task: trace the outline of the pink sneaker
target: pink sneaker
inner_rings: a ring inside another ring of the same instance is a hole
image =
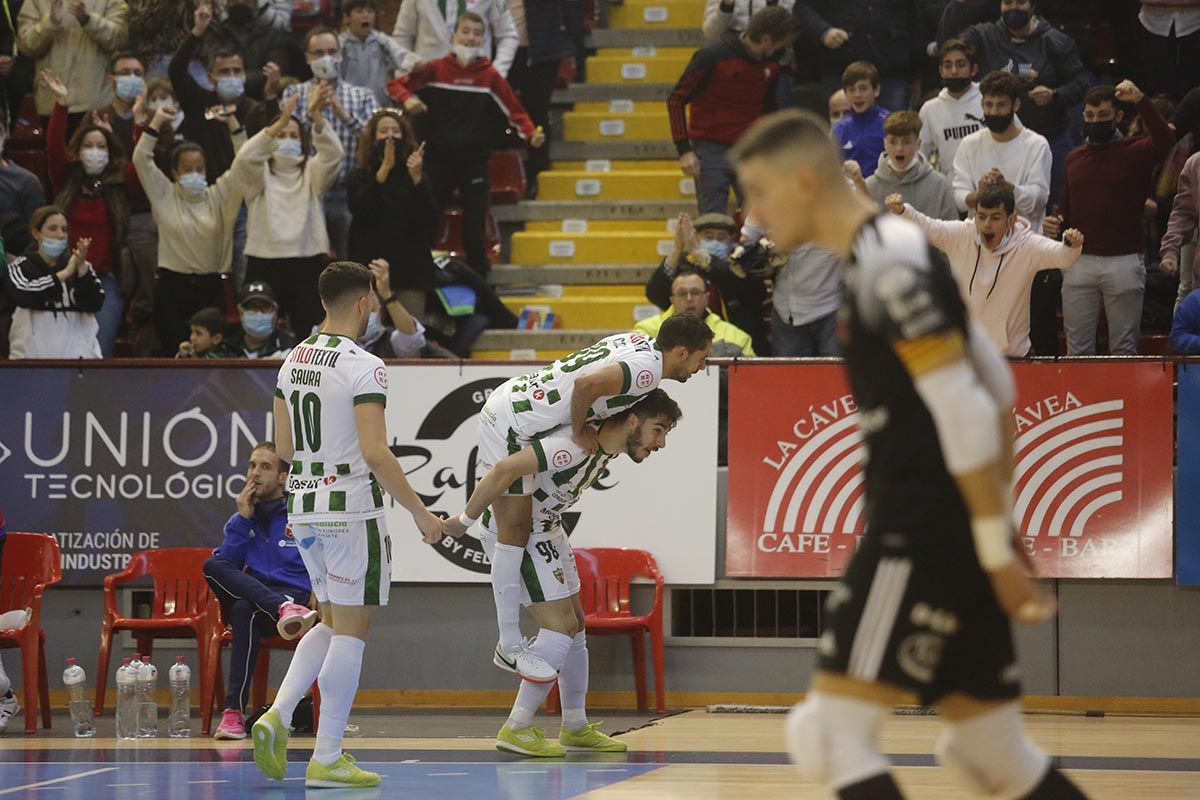
[[[290,602],[284,602],[279,609],[279,620],[277,624],[278,633],[283,639],[292,640],[298,638],[306,632],[314,625],[318,615],[317,610],[311,610],[305,606]]]
[[[222,718],[213,738],[217,740],[242,740],[246,739],[246,735],[243,713],[235,709],[225,709]]]

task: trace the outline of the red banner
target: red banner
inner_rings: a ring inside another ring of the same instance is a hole
[[[1172,576],[1172,543],[1173,367],[1157,362],[1108,362],[1015,363],[1018,397],[1014,412],[1014,513],[1039,576],[1069,578],[1166,578]],[[857,425],[858,411],[840,365],[751,365],[741,364],[729,371],[729,476],[726,576],[830,578],[841,575],[863,532],[862,438]]]

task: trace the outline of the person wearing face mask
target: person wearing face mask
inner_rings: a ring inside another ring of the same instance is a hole
[[[502,77],[507,77],[519,45],[519,38],[514,19],[505,0],[473,0],[469,3],[462,0],[407,0],[400,4],[392,35],[404,52],[403,72],[415,71],[424,64],[442,57],[453,49],[455,33],[460,15],[467,11],[477,14],[483,21],[484,28],[480,45],[482,55],[488,57]]]
[[[154,319],[160,345],[173,353],[175,345],[189,335],[187,321],[196,312],[209,306],[224,307],[225,300],[222,275],[231,271],[234,226],[242,201],[235,178],[227,172],[210,185],[206,177],[205,153],[198,145],[188,142],[177,145],[171,153],[170,178],[154,160],[155,141],[163,127],[174,118],[174,109],[160,108],[135,146],[133,160],[140,180],[150,201],[159,232],[158,269],[154,301]],[[239,147],[245,142],[245,132],[232,114],[224,118],[234,143]]]
[[[284,359],[296,344],[296,337],[289,331],[279,328],[279,305],[274,292],[269,284],[259,281],[249,281],[238,298],[239,327],[230,333],[223,345],[230,357],[254,359]]]
[[[343,157],[342,146],[321,112],[331,103],[331,89],[309,93],[309,116],[314,122],[310,132],[302,127],[295,115],[299,95],[291,95],[283,104],[279,117],[268,127],[250,139],[236,156],[232,170],[248,207],[247,282],[261,281],[278,288],[279,306],[294,331],[305,337],[324,317],[316,285],[329,251],[322,198],[333,184]]]
[[[386,305],[397,299],[414,317],[424,316],[427,296],[436,288],[436,270],[431,252],[434,233],[434,207],[428,181],[424,174],[424,145],[418,141],[408,117],[397,108],[385,108],[376,113],[366,127],[356,152],[356,166],[347,179],[349,203],[353,217],[350,232],[350,258],[358,263],[369,264],[379,260],[390,264],[388,285],[391,291],[382,295]]]
[[[981,72],[986,74],[998,69],[1017,76],[1021,86],[1021,123],[1046,138],[1051,148],[1052,162],[1050,202],[1056,204],[1061,196],[1067,155],[1072,147],[1067,111],[1081,102],[1088,88],[1088,80],[1075,41],[1036,14],[1036,0],[999,0],[1000,19],[991,22],[977,24],[962,32],[960,38],[975,46]]]
[[[305,37],[305,57],[313,74],[313,80],[288,87],[283,93],[284,100],[294,95],[299,98],[299,121],[307,126],[313,122],[308,112],[310,95],[317,92],[329,91],[330,101],[320,112],[341,142],[344,155],[333,187],[326,193],[324,201],[325,217],[332,252],[339,258],[345,258],[349,250],[348,236],[352,218],[349,208],[346,180],[354,165],[356,148],[367,124],[380,105],[372,89],[350,83],[341,78],[342,51],[338,35],[328,27],[317,27],[310,30]]]
[[[357,341],[360,347],[373,355],[386,359],[398,358],[405,359],[420,358],[428,345],[425,329],[419,320],[413,317],[392,291],[390,283],[390,264],[382,259],[374,259],[367,265],[374,275],[376,292],[379,300],[379,309],[372,311],[364,334]]]
[[[831,128],[848,116],[851,112],[851,106],[844,89],[840,88],[830,96],[828,102],[828,117]]]
[[[72,251],[68,251],[68,220],[63,210],[55,206],[42,206],[33,215],[29,226],[36,248],[8,264],[3,273],[3,289],[15,307],[10,335],[10,359],[94,359],[102,357],[97,335],[99,330],[96,314],[103,305],[105,292],[87,257],[89,241],[81,238]]]
[[[71,117],[70,134],[86,111],[109,104],[112,94],[106,79],[110,57],[125,46],[128,36],[126,0],[25,0],[17,19],[18,45],[22,55],[35,61],[36,74],[50,68],[72,89],[70,111]],[[43,83],[35,86],[35,101],[38,115],[48,117],[57,98],[51,89]]]
[[[977,82],[978,66],[974,49],[970,44],[958,39],[950,39],[942,44],[938,52],[938,71],[943,83],[943,89],[920,107],[919,115],[922,125],[920,137],[920,150],[941,174],[952,179],[954,159],[962,139],[983,127],[982,96]]]
[[[706,324],[713,332],[713,342],[709,357],[755,357],[751,336],[708,309],[708,284],[704,277],[694,269],[686,268],[676,272],[672,280],[670,297],[671,303],[667,310],[655,316],[640,320],[634,329],[653,338],[666,320],[680,313],[689,313],[703,318]]]
[[[1087,238],[1084,253],[1075,269],[1064,275],[1062,291],[1063,321],[1069,355],[1095,355],[1098,318],[1102,303],[1107,323],[1110,355],[1135,355],[1139,341],[1145,280],[1143,210],[1147,200],[1153,196],[1155,172],[1174,143],[1167,121],[1134,83],[1125,80],[1116,86],[1095,86],[1086,93],[1083,111],[1085,144],[1073,150],[1067,160],[1066,185],[1058,215],[1046,217],[1045,234],[1056,238],[1064,227],[1079,228]],[[1129,105],[1135,106],[1150,136],[1123,138],[1116,129]]]
[[[769,342],[761,310],[768,297],[763,280],[734,271],[731,257],[738,228],[735,220],[723,213],[704,214],[694,219],[684,211],[675,221],[675,232],[673,248],[645,283],[646,298],[666,312],[672,305],[672,285],[677,272],[690,269],[699,273],[717,289],[718,299],[716,308],[721,309],[731,324],[751,336],[754,349],[760,354],[769,353]]]
[[[938,219],[959,220],[959,215],[950,183],[929,164],[922,153],[918,152],[918,142],[922,125],[917,112],[902,111],[889,114],[884,121],[884,152],[880,155],[875,172],[863,181],[856,162],[848,161],[844,164],[851,176],[870,197],[879,203],[892,193],[900,193],[904,199],[923,213]]]
[[[389,94],[409,112],[420,115],[415,124],[428,144],[428,165],[436,207],[445,210],[457,189],[463,211],[463,236],[467,263],[483,277],[491,270],[485,240],[485,221],[490,202],[489,165],[493,144],[508,127],[536,149],[545,143],[544,132],[536,128],[507,82],[480,51],[485,26],[481,16],[468,11],[461,16],[454,34],[454,52],[427,64],[417,71],[388,83]]]
[[[725,213],[728,209],[730,188],[734,189],[741,203],[741,192],[726,152],[755,120],[775,108],[779,64],[771,55],[790,45],[795,37],[796,27],[791,12],[778,5],[770,5],[756,12],[742,33],[728,33],[718,42],[707,44],[696,52],[671,92],[667,104],[672,135],[683,174],[696,180],[696,194],[700,213]]]
[[[885,199],[885,205],[892,213],[903,216],[923,229],[929,242],[947,255],[951,272],[970,311],[971,319],[981,326],[992,343],[1004,356],[1019,358],[1031,355],[1030,321],[1031,293],[1035,273],[1052,269],[1067,269],[1079,261],[1084,241],[1084,235],[1074,228],[1064,232],[1062,244],[1035,232],[1026,219],[1018,217],[1013,187],[1004,183],[991,183],[977,194],[974,220],[948,221],[931,219],[904,202],[901,194],[892,194]]]
[[[278,28],[271,17],[272,8],[252,0],[229,0],[225,3],[223,19],[218,14],[205,31],[203,50],[209,53],[219,50],[235,52],[242,56],[245,73],[244,94],[252,99],[268,101],[277,100],[280,90],[278,84],[283,75],[301,76],[303,69],[303,61],[298,42],[290,33],[289,27]]]
[[[81,125],[68,142],[66,138],[68,106],[68,88],[48,69],[41,77],[58,99],[51,116],[47,132],[47,168],[56,205],[65,211],[73,238],[90,240],[89,257],[105,291],[105,303],[95,316],[99,326],[99,340],[103,357],[112,357],[117,334],[124,317],[125,299],[131,296],[136,275],[130,263],[127,242],[130,216],[125,186],[126,155],[113,131],[96,124]]]

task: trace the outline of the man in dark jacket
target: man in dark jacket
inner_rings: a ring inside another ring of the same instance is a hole
[[[226,20],[213,22],[205,38],[205,56],[220,49],[236,52],[242,56],[246,73],[244,94],[256,100],[275,100],[279,92],[278,83],[281,76],[291,76],[306,81],[310,75],[297,39],[272,26],[265,16],[269,9],[268,4],[257,4],[252,0],[230,0],[226,6]]]
[[[980,23],[962,32],[960,37],[975,46],[980,75],[998,70],[1019,75],[1025,85],[1020,107],[1020,118],[1023,125],[1046,138],[1050,146],[1053,162],[1050,187],[1050,205],[1056,204],[1061,196],[1064,182],[1066,158],[1072,147],[1068,129],[1068,110],[1081,102],[1088,88],[1088,81],[1074,41],[1035,13],[1036,3],[1032,0],[1001,0],[1002,17],[994,22]]]
[[[881,76],[880,106],[892,110],[901,110],[909,107],[909,84],[915,69],[926,56],[926,44],[917,33],[919,12],[916,3],[896,0],[797,0],[792,11],[803,30],[822,42],[819,70],[825,98],[840,89],[843,71],[851,62],[866,61],[875,65]]]
[[[318,613],[295,601],[309,602],[311,582],[288,524],[284,488],[289,466],[279,461],[273,442],[262,442],[252,451],[245,486],[236,499],[237,511],[225,525],[224,540],[205,564],[202,572],[221,604],[223,617],[233,632],[228,693],[223,716],[214,739],[245,739],[243,712],[261,639],[276,633],[288,639],[298,638],[313,625]]]

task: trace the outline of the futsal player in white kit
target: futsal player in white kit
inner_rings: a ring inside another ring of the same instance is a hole
[[[252,727],[255,762],[271,779],[284,779],[288,733],[294,708],[315,679],[323,696],[316,743],[305,777],[308,788],[378,786],[381,776],[358,768],[353,757],[341,751],[343,734],[359,681],[366,638],[373,610],[388,603],[391,567],[391,542],[384,521],[384,491],[410,512],[426,543],[441,539],[445,524],[425,508],[388,446],[384,413],[388,387],[387,370],[382,361],[355,344],[365,331],[369,316],[380,307],[370,269],[355,262],[336,262],[326,267],[319,278],[319,291],[327,316],[321,331],[293,348],[279,372],[274,404],[275,436],[278,458],[290,463],[288,517],[321,610],[321,621],[301,639],[272,707]]]

